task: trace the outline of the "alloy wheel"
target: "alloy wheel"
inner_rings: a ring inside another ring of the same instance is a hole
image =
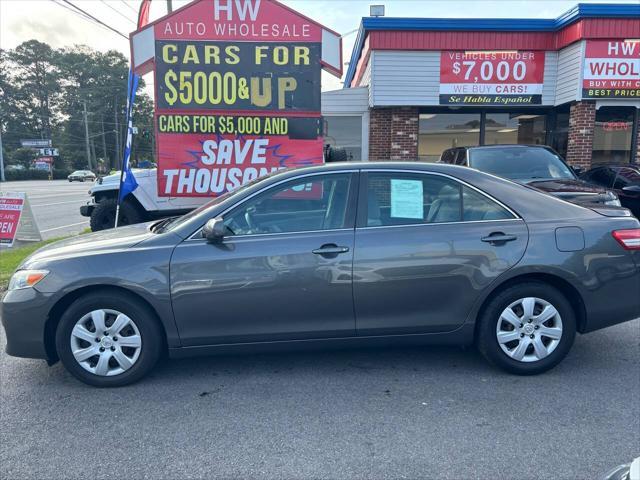
[[[503,352],[514,360],[527,363],[541,360],[549,356],[558,346],[562,337],[563,329],[560,313],[553,305],[545,300],[534,297],[526,297],[513,302],[503,310],[497,322],[496,333],[498,342]]]
[[[135,365],[139,358],[142,346],[141,334],[135,322],[125,314],[111,309],[98,309],[90,312],[80,318],[73,327],[70,337],[71,351],[75,359],[82,368],[98,376],[111,376],[118,375],[128,370]]]

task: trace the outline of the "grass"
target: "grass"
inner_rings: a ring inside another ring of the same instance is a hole
[[[48,244],[62,239],[67,237],[58,237],[31,244],[14,248],[3,248],[0,252],[0,292],[5,290],[7,288],[10,277],[18,265],[29,255],[41,247]]]

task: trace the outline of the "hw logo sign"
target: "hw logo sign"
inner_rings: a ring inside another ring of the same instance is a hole
[[[234,11],[239,20],[243,22],[247,20],[247,14],[252,22],[256,21],[260,6],[261,0],[214,0],[214,17],[216,21],[219,21],[223,12],[226,14],[226,21],[234,21]]]

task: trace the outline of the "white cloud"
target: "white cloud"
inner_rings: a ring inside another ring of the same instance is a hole
[[[373,3],[385,3],[387,16],[430,17],[488,17],[549,18],[557,16],[575,5],[577,0],[410,0],[282,0],[285,4],[316,20],[326,26],[343,34],[358,28],[362,16],[368,15],[369,5]],[[56,47],[85,44],[100,51],[115,49],[129,56],[129,45],[127,40],[89,21],[61,6],[62,0],[0,0],[0,48],[12,48],[24,41],[34,38]],[[136,13],[140,4],[139,0],[105,0],[108,5],[99,0],[72,0],[76,5],[125,34],[134,29],[133,23],[137,17]],[[166,13],[166,2],[162,0],[152,0],[151,17],[156,19]],[[343,43],[343,56],[345,62],[349,60],[356,34],[345,36]],[[325,73],[323,77],[323,90],[334,89],[341,87],[339,79]],[[186,4],[188,0],[173,0],[174,10]],[[603,0],[609,3],[618,3],[622,1],[633,3],[638,0]],[[146,82],[151,83],[152,79],[149,75]]]

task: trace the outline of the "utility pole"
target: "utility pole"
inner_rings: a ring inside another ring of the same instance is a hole
[[[120,168],[121,159],[122,153],[120,141],[120,131],[118,119],[117,97],[114,97],[114,111],[115,133],[116,147],[115,162],[116,168]]]
[[[107,152],[106,147],[105,133],[104,126],[104,118],[103,116],[101,120],[102,134],[102,151],[104,164],[107,172],[109,172],[110,168],[110,163],[108,160]]]
[[[172,8],[172,0],[167,0],[167,9],[168,13],[172,13],[173,9]]]
[[[85,126],[85,134],[86,152],[88,168],[91,170],[92,166],[90,149],[89,140],[89,134],[87,114],[86,101],[83,101],[83,114]]]
[[[1,127],[0,130],[0,181],[4,182],[5,180],[4,164],[3,153],[2,140],[2,136]]]

